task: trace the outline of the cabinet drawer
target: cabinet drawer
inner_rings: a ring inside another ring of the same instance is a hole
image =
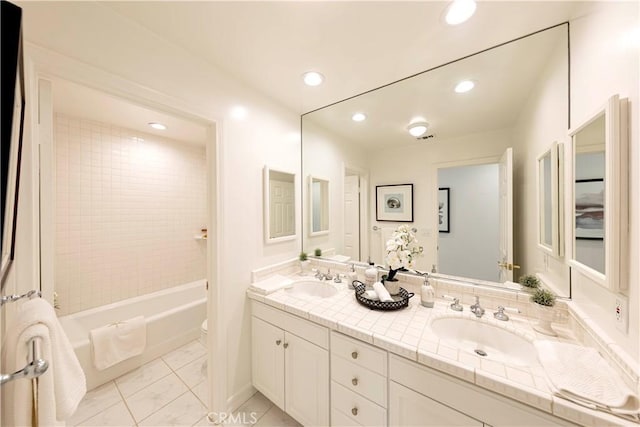
[[[374,347],[370,345],[331,330],[331,353],[346,359],[386,377],[387,375],[387,355],[386,351]]]
[[[341,412],[335,409],[332,409],[331,414],[331,427],[342,427],[353,426],[355,427],[362,425],[345,415]]]
[[[353,421],[360,425],[367,426],[386,426],[386,410],[365,398],[353,392],[332,380],[331,387],[331,406],[333,411],[338,411]]]
[[[331,357],[331,378],[336,382],[355,392],[364,396],[383,407],[387,407],[387,382],[385,377],[379,374],[373,372],[357,364],[357,362],[352,362],[337,356],[334,353]]]

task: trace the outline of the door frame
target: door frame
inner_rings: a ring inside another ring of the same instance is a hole
[[[227,411],[227,361],[225,349],[225,335],[222,303],[225,299],[223,287],[219,286],[221,279],[223,224],[221,204],[223,187],[221,180],[223,176],[222,151],[225,133],[223,119],[179,98],[160,92],[33,44],[25,43],[25,54],[27,97],[32,120],[28,125],[33,139],[33,167],[31,171],[32,187],[34,195],[33,242],[36,261],[33,265],[33,273],[45,299],[53,304],[53,215],[55,211],[53,185],[41,186],[42,182],[54,183],[52,133],[47,136],[46,132],[53,131],[52,123],[45,123],[44,129],[40,127],[39,118],[40,97],[39,82],[54,77],[68,80],[81,85],[96,89],[139,105],[187,118],[207,126],[206,160],[207,168],[207,212],[208,226],[207,253],[207,272],[208,356],[209,412],[221,413]],[[45,102],[52,103],[49,90],[49,98]],[[45,227],[41,228],[43,218]]]

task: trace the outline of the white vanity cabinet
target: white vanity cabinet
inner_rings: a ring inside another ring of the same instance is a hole
[[[331,425],[336,426],[387,426],[387,352],[383,350],[336,332],[331,331]]]
[[[459,426],[501,426],[574,426],[574,424],[548,414],[432,369],[395,355],[389,355],[389,377],[390,381],[389,402],[389,415],[390,425]]]
[[[318,425],[329,425],[329,376],[328,329],[253,300],[252,305],[252,384],[269,399],[303,425],[311,426]]]

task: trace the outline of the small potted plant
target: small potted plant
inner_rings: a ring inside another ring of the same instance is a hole
[[[317,257],[323,256],[322,255],[322,250],[320,248],[316,248],[314,251],[314,255]]]
[[[531,292],[540,287],[540,281],[535,275],[531,274],[527,274],[520,277],[519,280],[520,285],[524,288],[524,290]]]
[[[301,269],[302,274],[305,275],[308,273],[310,264],[311,262],[312,261],[308,260],[308,256],[306,252],[302,251],[299,255],[299,257]]]
[[[535,330],[546,335],[555,336],[558,334],[551,328],[551,323],[554,319],[555,311],[554,307],[556,300],[556,296],[549,290],[542,288],[538,288],[533,293],[530,299],[534,304],[537,313],[538,323],[534,327]]]

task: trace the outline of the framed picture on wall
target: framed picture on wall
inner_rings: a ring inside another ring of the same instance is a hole
[[[600,240],[604,239],[604,179],[583,179],[575,181],[575,235],[576,239]]]
[[[396,185],[386,185],[376,186],[376,221],[406,222],[413,222],[413,184],[400,184]]]
[[[450,202],[449,195],[450,188],[446,187],[443,187],[438,190],[438,232],[448,233],[450,232],[449,209],[450,209],[449,200]]]

